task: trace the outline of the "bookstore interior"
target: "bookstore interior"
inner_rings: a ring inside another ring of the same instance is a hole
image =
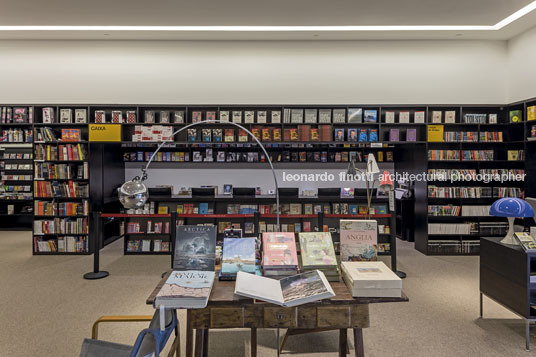
[[[176,1],[48,2],[8,0],[2,7],[0,33],[0,272],[2,278],[0,356],[195,356],[528,356],[536,339],[536,153],[536,1],[462,0],[417,2],[360,0],[355,2],[285,1]]]

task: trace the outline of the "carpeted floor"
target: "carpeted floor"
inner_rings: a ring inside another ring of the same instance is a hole
[[[144,302],[169,265],[169,256],[122,256],[122,240],[105,248],[102,253],[101,267],[112,274],[106,279],[94,281],[83,280],[82,275],[92,269],[92,256],[31,256],[31,235],[27,232],[0,232],[1,247],[0,256],[0,325],[0,356],[52,356],[78,356],[83,338],[90,337],[92,324],[100,315],[141,314],[152,314],[154,310]],[[399,247],[399,268],[409,275],[404,281],[404,290],[410,299],[409,303],[375,305],[371,306],[371,327],[364,331],[365,350],[366,356],[489,356],[524,356],[533,355],[524,351],[524,322],[487,298],[484,303],[484,320],[479,320],[478,257],[427,257],[414,250],[411,244],[400,242]],[[325,332],[316,334],[290,337],[284,355],[337,356],[338,332]],[[249,335],[246,330],[226,331],[213,330],[210,335],[209,356],[249,356]],[[99,334],[102,339],[131,344],[145,323],[102,325]],[[259,356],[276,356],[276,330],[259,330],[258,349]],[[180,315],[184,327],[184,313]]]

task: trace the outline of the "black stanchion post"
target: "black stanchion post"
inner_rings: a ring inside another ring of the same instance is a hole
[[[99,270],[100,260],[100,251],[102,243],[102,235],[103,237],[101,212],[92,212],[92,223],[93,231],[92,238],[93,244],[93,259],[94,257],[93,271],[87,273],[83,275],[84,279],[92,280],[104,278],[108,276],[109,272]]]
[[[396,224],[396,204],[393,211],[390,211],[391,215],[390,222],[391,227],[390,228],[390,232],[391,242],[390,246],[391,254],[391,269],[396,275],[402,279],[406,278],[406,273],[401,271],[397,271],[397,247]],[[395,199],[393,197],[389,199]]]

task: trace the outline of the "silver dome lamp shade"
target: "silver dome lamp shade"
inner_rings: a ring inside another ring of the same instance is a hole
[[[125,208],[130,209],[136,209],[143,208],[149,197],[148,189],[143,180],[138,177],[133,178],[133,179],[126,182],[118,189],[118,193],[120,202]]]

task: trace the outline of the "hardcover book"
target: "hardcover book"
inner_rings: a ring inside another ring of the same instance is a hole
[[[522,116],[522,110],[511,110],[509,113],[510,122],[513,123],[521,122],[523,121]]]
[[[347,137],[347,141],[352,142],[357,142],[358,140],[358,129],[354,128],[349,128],[348,130]]]
[[[244,116],[244,123],[248,123],[250,124],[254,123],[254,117],[255,119],[254,112],[255,111],[245,111]]]
[[[219,120],[223,122],[229,122],[230,115],[229,111],[220,111],[219,114]]]
[[[291,112],[291,123],[298,124],[302,124],[303,122],[303,109],[292,109]]]
[[[454,111],[446,111],[445,114],[445,123],[455,123],[456,121],[456,112]]]
[[[399,123],[410,123],[410,112],[408,111],[400,111],[399,116]]]
[[[292,269],[296,270],[298,266],[298,262],[295,238],[294,233],[286,232],[266,232],[262,234],[263,248],[263,269],[275,269],[279,268],[284,269]]]
[[[285,307],[291,307],[336,296],[325,276],[321,271],[315,270],[312,271],[288,277],[278,280],[241,272],[237,273],[237,279],[235,287],[235,294],[265,301]]]
[[[527,109],[527,119],[528,121],[532,121],[536,120],[536,105],[532,105],[534,106],[528,106]],[[490,115],[490,124],[491,122],[491,113]]]
[[[60,123],[72,123],[72,109],[60,109]]]
[[[345,123],[346,121],[346,109],[333,109],[333,123]]]
[[[170,112],[168,111],[160,111],[160,123],[170,123]]]
[[[377,110],[364,110],[364,122],[371,123],[376,123],[377,121]]]
[[[200,111],[195,111],[193,112],[192,113],[192,123],[201,122],[202,120],[202,112]]]
[[[344,137],[344,129],[338,128],[336,129],[335,130],[335,136],[334,141],[343,142],[345,138]]]
[[[324,124],[330,124],[331,122],[331,109],[319,109],[319,123]]]
[[[330,232],[300,232],[299,237],[302,265],[304,269],[312,269],[328,267],[328,266],[335,267],[337,266],[337,262]]]
[[[184,123],[184,111],[175,111],[174,114],[174,120],[173,118],[174,123]],[[134,121],[132,122],[135,122],[135,118],[134,116]]]
[[[257,111],[257,123],[261,123],[262,124],[267,123],[267,111]]]
[[[13,122],[18,123],[24,123],[28,122],[28,108],[22,107],[14,107],[13,110]]]
[[[414,116],[414,122],[417,123],[425,123],[425,112],[423,111],[415,111]]]
[[[216,227],[212,226],[204,226],[182,225],[177,228],[175,250],[173,260],[173,270],[191,270],[214,271],[215,263]]]
[[[342,273],[345,283],[352,292],[352,296],[357,297],[401,297],[402,291],[402,280],[382,262],[352,262],[342,261],[341,266]]]
[[[223,243],[222,265],[221,270],[221,275],[234,276],[240,271],[255,274],[256,270],[255,261],[256,238],[224,238]]]
[[[208,301],[214,281],[215,274],[214,271],[173,271],[168,278],[155,298],[154,305],[157,309],[161,306],[168,308],[203,308],[207,306]]]
[[[317,123],[317,109],[305,109],[305,123],[309,124],[313,124]]]
[[[341,261],[373,261],[377,260],[377,220],[340,220],[340,249]]]
[[[85,109],[75,109],[75,123],[87,123],[87,110]],[[134,121],[135,123],[135,120]]]
[[[391,128],[389,131],[389,141],[393,142],[397,142],[400,141],[400,130],[397,128]]]
[[[112,111],[111,116],[112,117],[111,122],[117,124],[122,122],[122,111]]]
[[[349,108],[348,111],[348,123],[362,123],[363,121],[363,112],[362,108]]]
[[[54,108],[50,107],[46,107],[42,109],[42,122],[45,123],[54,123]]]
[[[216,112],[214,111],[207,111],[206,114],[206,120],[208,121],[212,121],[216,120]]]
[[[432,111],[432,123],[441,123],[442,121],[442,111]]]
[[[235,123],[242,123],[242,111],[233,111],[232,114],[232,122]]]
[[[153,111],[146,111],[145,114],[145,123],[155,123],[155,112]]]
[[[413,142],[417,141],[417,130],[413,128],[410,128],[406,130],[406,141],[410,141]]]
[[[271,114],[271,123],[281,123],[281,111],[272,111]]]
[[[385,123],[395,123],[395,112],[393,111],[386,111],[385,114]]]

